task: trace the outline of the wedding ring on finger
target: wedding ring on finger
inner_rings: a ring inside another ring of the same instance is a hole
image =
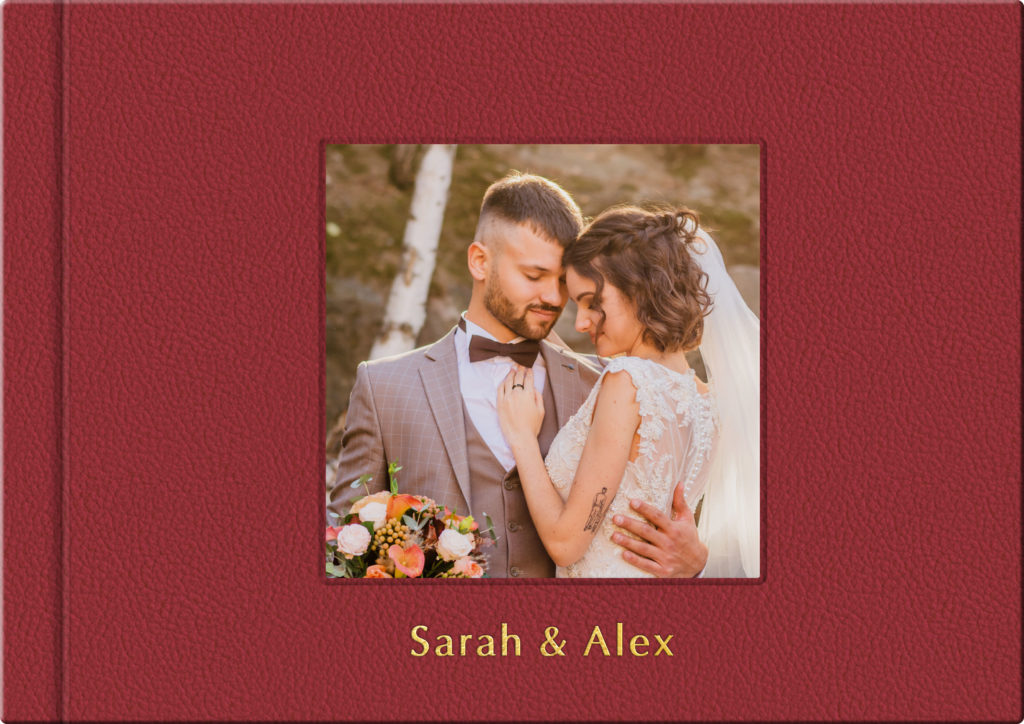
[[[523,389],[525,389],[525,385],[521,383],[516,383],[512,385],[512,389],[514,390],[518,388]]]

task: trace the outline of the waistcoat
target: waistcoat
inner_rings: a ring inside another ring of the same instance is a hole
[[[488,528],[485,513],[491,517],[498,543],[485,549],[488,560],[487,577],[554,577],[555,566],[547,554],[532,522],[516,468],[507,472],[495,457],[473,424],[464,404],[464,413],[473,515],[482,533]],[[542,456],[545,456],[558,430],[551,382],[549,377],[543,395],[545,414],[538,440]]]

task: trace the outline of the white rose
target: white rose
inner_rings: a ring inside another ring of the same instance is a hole
[[[473,548],[473,539],[471,534],[462,534],[453,529],[447,528],[441,534],[438,540],[437,547],[438,554],[446,561],[453,561],[469,554]]]
[[[373,522],[375,531],[385,524],[387,509],[387,505],[379,502],[372,502],[365,505],[360,509],[358,514],[361,521],[366,522]]]
[[[346,555],[359,556],[366,552],[371,537],[369,532],[365,526],[360,524],[351,524],[342,528],[337,537],[337,549]]]

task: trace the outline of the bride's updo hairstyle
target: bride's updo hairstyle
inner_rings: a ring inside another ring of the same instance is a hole
[[[644,340],[662,352],[686,351],[696,348],[701,342],[704,318],[710,310],[711,300],[706,290],[707,276],[692,259],[690,249],[696,238],[699,220],[696,213],[686,208],[648,210],[633,206],[621,206],[607,209],[589,223],[564,252],[563,265],[595,283],[595,292],[592,307],[601,312],[601,326],[606,318],[601,306],[601,295],[605,282],[615,287],[635,306],[637,320],[645,327]]]

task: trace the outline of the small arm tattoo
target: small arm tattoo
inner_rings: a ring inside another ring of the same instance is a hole
[[[597,493],[594,497],[590,514],[585,524],[584,531],[597,531],[599,525],[603,518],[607,493],[607,487],[602,487],[601,491]]]

